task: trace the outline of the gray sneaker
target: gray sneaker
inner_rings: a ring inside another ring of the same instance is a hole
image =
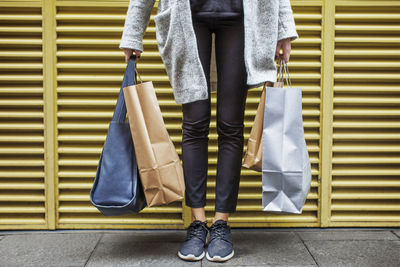
[[[206,257],[210,261],[220,261],[218,262],[226,261],[233,257],[234,254],[233,245],[230,233],[230,227],[227,222],[221,219],[216,221],[210,228],[210,239],[207,250]]]
[[[194,220],[189,226],[187,230],[187,235],[178,252],[178,256],[182,259],[191,261],[195,261],[200,260],[205,256],[205,252],[204,247],[206,243],[206,240],[209,230],[206,222],[202,222],[199,220]]]

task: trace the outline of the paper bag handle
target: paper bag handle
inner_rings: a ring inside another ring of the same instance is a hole
[[[288,68],[287,63],[285,63],[285,61],[283,57],[280,57],[280,64],[278,76],[278,82],[283,82],[282,67],[283,65],[284,70],[284,74],[286,74],[286,82],[289,87],[292,87]]]
[[[135,84],[139,83],[137,81],[137,77],[136,76],[139,76],[140,82],[143,83],[143,80],[141,78],[139,73],[138,72],[136,66],[135,69],[135,75],[136,73],[135,77]]]

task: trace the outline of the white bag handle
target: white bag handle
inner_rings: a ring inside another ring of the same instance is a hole
[[[278,76],[278,82],[282,82],[283,83],[282,66],[283,65],[285,74],[287,75],[286,80],[287,85],[290,87],[292,87],[288,68],[287,63],[285,63],[285,61],[283,57],[280,57],[280,61],[279,65],[280,65]]]

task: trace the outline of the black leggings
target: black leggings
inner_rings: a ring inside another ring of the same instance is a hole
[[[244,60],[244,31],[243,16],[239,19],[225,20],[208,19],[193,19],[193,23],[197,41],[200,58],[207,80],[209,98],[205,100],[200,100],[189,103],[182,104],[183,119],[182,124],[183,131],[182,142],[182,157],[186,189],[185,194],[186,205],[193,208],[205,207],[206,203],[206,185],[208,166],[208,136],[211,113],[210,70],[210,63],[212,44],[212,33],[215,32],[215,46],[217,70],[217,112],[218,154],[216,181],[216,192],[215,211],[231,213],[236,211],[244,142],[243,132],[244,126],[244,113],[247,94],[246,80],[247,76]]]

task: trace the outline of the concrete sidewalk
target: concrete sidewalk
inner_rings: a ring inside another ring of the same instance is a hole
[[[176,253],[186,234],[186,230],[84,230],[40,231],[0,231],[0,266],[175,266],[215,266],[219,265],[236,266],[381,266],[400,266],[400,228],[332,228],[328,229],[310,228],[269,228],[267,229],[232,229],[232,235],[234,243],[235,256],[230,260],[224,263],[217,263],[209,262],[205,257],[202,261],[194,262],[186,262],[177,257]]]

